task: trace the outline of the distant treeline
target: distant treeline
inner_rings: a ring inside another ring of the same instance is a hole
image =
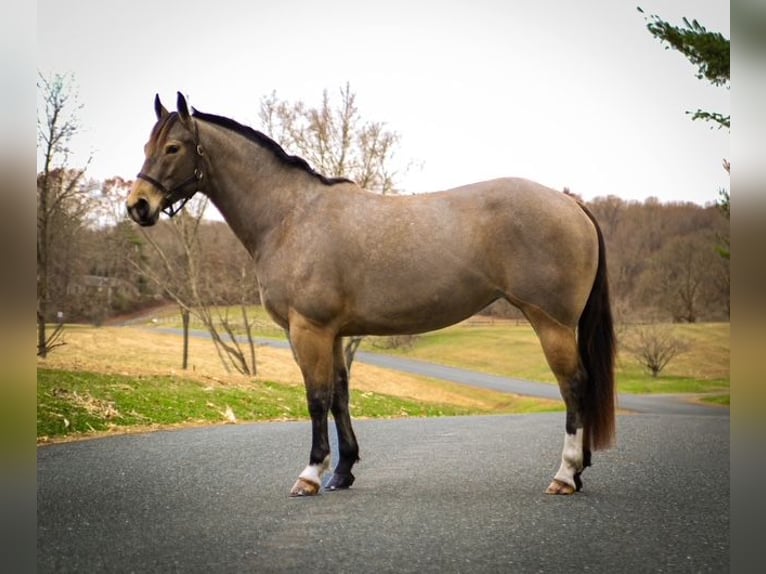
[[[49,321],[100,323],[110,318],[156,305],[161,301],[187,301],[191,304],[233,305],[258,303],[254,263],[225,223],[183,214],[145,231],[125,219],[122,204],[128,183],[118,179],[106,182],[92,182],[66,206],[60,206],[49,225],[49,304],[47,310]],[[703,207],[693,203],[664,203],[652,198],[639,203],[610,196],[586,202],[602,228],[607,247],[607,258],[613,306],[618,321],[658,320],[679,322],[726,321],[729,317],[729,266],[728,253],[729,219],[716,204]],[[483,313],[514,316],[518,313],[507,304],[494,304]],[[56,176],[66,179],[66,172]]]

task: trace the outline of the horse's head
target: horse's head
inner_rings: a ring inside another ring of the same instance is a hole
[[[199,143],[196,125],[189,113],[185,98],[178,92],[177,112],[168,112],[161,103],[158,94],[155,99],[155,110],[157,119],[145,148],[145,160],[126,201],[127,212],[133,220],[143,226],[150,226],[156,223],[162,210],[172,217],[200,187],[203,179],[202,149]],[[174,208],[176,201],[181,203]]]

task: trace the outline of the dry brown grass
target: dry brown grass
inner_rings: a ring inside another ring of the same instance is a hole
[[[66,328],[64,338],[66,345],[57,349],[46,359],[38,361],[38,365],[50,368],[117,374],[132,376],[153,375],[176,376],[205,382],[231,386],[246,386],[253,380],[249,377],[225,371],[211,341],[192,337],[189,343],[189,369],[185,371],[180,368],[182,345],[182,337],[175,335],[158,333],[139,327],[93,327],[71,326]],[[353,367],[352,387],[357,390],[383,394],[437,404],[446,404],[489,412],[507,412],[520,402],[556,405],[557,401],[546,401],[473,388],[384,369],[356,362]],[[291,385],[302,385],[302,377],[290,351],[259,346],[256,351],[257,363],[257,380],[270,381]]]

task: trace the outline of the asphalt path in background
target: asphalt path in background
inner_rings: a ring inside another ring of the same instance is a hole
[[[558,400],[562,399],[557,385],[536,382],[477,372],[418,360],[383,354],[357,351],[354,361],[375,366],[407,373],[495,391]],[[647,395],[617,394],[618,408],[637,413],[706,415],[719,416],[724,412],[728,413],[728,409],[724,407],[691,402],[685,395]],[[287,340],[271,339],[257,339],[257,345],[285,349],[290,349]],[[173,328],[153,328],[152,331],[180,335],[183,331]],[[191,336],[202,338],[210,338],[206,331],[190,331]]]
[[[642,414],[618,416],[618,446],[594,455],[594,465],[584,473],[585,490],[567,498],[542,494],[559,464],[564,424],[562,413],[354,421],[363,456],[354,470],[358,480],[350,490],[294,500],[286,495],[309,454],[310,422],[242,424],[128,435],[38,447],[37,544],[38,572],[217,572],[449,573],[526,572],[727,572],[729,567],[729,416]]]

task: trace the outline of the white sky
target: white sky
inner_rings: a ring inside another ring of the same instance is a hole
[[[653,195],[664,201],[712,202],[730,181],[720,162],[729,155],[729,133],[692,120],[683,112],[699,108],[729,114],[729,92],[694,77],[696,70],[679,52],[667,51],[648,33],[637,5],[678,25],[684,15],[729,38],[729,2],[717,0],[595,0],[576,2],[561,0],[392,0],[369,2],[346,0],[211,1],[191,0],[38,0],[37,65],[42,74],[74,72],[78,88],[83,130],[73,143],[76,154],[69,163],[78,166],[93,152],[90,177],[101,179],[117,175],[132,179],[143,161],[143,147],[154,121],[153,98],[158,92],[167,108],[174,109],[176,92],[181,90],[200,111],[227,116],[260,130],[258,115],[260,98],[276,90],[279,97],[318,105],[323,88],[333,92],[349,81],[364,120],[382,121],[402,136],[398,158],[421,163],[398,182],[405,192],[430,191],[501,176],[523,176],[561,190],[565,186],[587,199],[610,194],[639,201]]]

